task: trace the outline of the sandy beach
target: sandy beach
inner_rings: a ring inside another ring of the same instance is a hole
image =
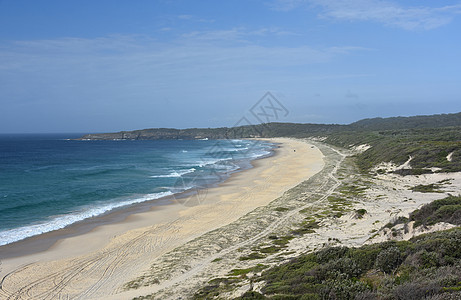
[[[315,146],[299,140],[279,138],[269,140],[281,144],[274,156],[253,162],[254,168],[235,173],[227,180],[217,187],[209,188],[187,198],[177,199],[174,204],[157,207],[149,211],[131,215],[121,222],[99,226],[87,233],[58,240],[52,247],[45,251],[2,260],[0,275],[1,281],[0,299],[127,299],[149,293],[149,288],[125,291],[127,283],[138,278],[150,270],[152,263],[173,250],[207,233],[232,223],[258,208],[267,205],[290,189],[305,181],[324,168],[323,153]]]
[[[233,299],[249,291],[261,291],[264,282],[252,282],[251,277],[259,276],[264,269],[287,262],[296,257],[328,246],[340,246],[355,247],[368,243],[391,239],[408,239],[423,232],[412,231],[403,236],[387,234],[384,226],[399,216],[404,216],[425,204],[453,193],[461,193],[461,173],[430,174],[426,176],[401,176],[390,173],[374,176],[360,173],[355,166],[353,155],[366,149],[362,146],[339,149],[310,139],[310,141],[324,153],[323,161],[324,165],[321,171],[286,192],[266,205],[257,208],[230,224],[222,226],[180,246],[154,260],[149,270],[125,286],[126,292],[110,296],[115,299],[128,299],[142,295],[142,299],[190,299],[207,291],[212,294],[219,291],[219,299]],[[418,184],[430,184],[441,180],[451,181],[440,192],[432,193],[412,192],[411,187]],[[443,228],[436,225],[431,231]],[[244,276],[235,276],[243,272]],[[366,212],[359,215],[358,211]]]
[[[392,239],[403,240],[425,232],[443,229],[440,225],[420,231],[411,231],[404,234],[392,234],[384,225],[434,200],[461,193],[461,173],[438,173],[423,175],[402,176],[390,173],[370,175],[358,172],[352,155],[366,150],[366,145],[353,146],[348,149],[337,149],[316,139],[306,140],[280,138],[269,140],[280,144],[274,156],[254,161],[254,168],[235,173],[219,186],[203,190],[184,198],[177,198],[172,205],[157,206],[149,211],[131,214],[123,221],[99,226],[87,233],[61,239],[47,250],[2,260],[0,299],[134,299],[188,299],[218,277],[225,280],[236,278],[233,270],[259,270],[283,263],[294,257],[328,246],[355,246]],[[220,292],[222,299],[234,299],[249,290],[259,291],[261,284],[251,282],[251,271]],[[440,191],[432,193],[413,192],[412,187],[419,184],[432,184],[444,181]],[[392,165],[392,169],[402,167]]]

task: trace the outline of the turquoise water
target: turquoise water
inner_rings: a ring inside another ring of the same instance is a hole
[[[0,245],[11,243],[25,238],[65,227],[79,221],[106,213],[114,209],[171,195],[196,187],[203,187],[222,181],[232,172],[249,165],[250,160],[269,155],[274,145],[264,142],[241,140],[168,140],[146,141],[81,141],[69,140],[80,135],[66,135],[0,135]]]

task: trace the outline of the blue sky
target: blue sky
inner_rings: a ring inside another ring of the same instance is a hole
[[[280,121],[310,123],[349,123],[362,118],[459,112],[461,100],[461,1],[324,0],[210,1],[154,0],[120,1],[110,0],[48,1],[0,0],[0,133],[23,132],[103,132],[158,127],[208,127],[233,126],[269,90],[290,113]]]

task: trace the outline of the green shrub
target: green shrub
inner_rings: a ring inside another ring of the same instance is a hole
[[[435,252],[428,252],[425,250],[423,250],[419,252],[418,253],[420,261],[420,266],[424,268],[430,268],[435,267],[439,265],[439,255]]]
[[[356,281],[348,279],[335,279],[333,280],[327,280],[325,283],[326,287],[322,290],[320,294],[323,299],[331,299],[344,300],[355,299],[356,295],[364,292],[370,289],[365,283],[360,281]]]
[[[288,235],[290,236],[275,237],[277,236],[268,237],[272,239],[274,244],[280,246],[284,247],[285,246],[289,243],[290,240],[294,238],[294,236]]]
[[[438,222],[445,222],[450,223],[456,225],[461,225],[461,197],[450,196],[443,199],[437,200],[425,205],[419,209],[414,211],[410,215],[410,220],[415,222],[415,226],[426,225],[424,226],[432,225]]]
[[[249,299],[247,300],[253,299],[257,300],[258,299],[268,299],[265,296],[255,291],[247,291],[241,297],[235,298],[238,299]]]
[[[362,217],[368,212],[364,209],[357,209],[355,212],[355,214],[356,218],[360,219],[364,218]]]
[[[359,248],[353,249],[351,249],[349,253],[350,257],[354,260],[360,269],[364,270],[368,270],[374,267],[375,261],[378,254],[380,253],[381,249],[373,245],[369,246],[364,246]]]
[[[413,192],[430,193],[440,193],[443,191],[440,191],[441,185],[437,184],[429,184],[427,185],[418,185],[411,188],[411,189]]]
[[[317,261],[322,264],[327,263],[331,261],[345,256],[349,251],[350,250],[346,247],[330,247],[320,250],[316,253]]]
[[[403,256],[399,249],[396,247],[391,247],[381,251],[376,257],[375,266],[383,272],[388,274],[394,271],[401,264],[403,260]]]
[[[288,208],[282,207],[277,207],[275,210],[275,211],[280,212],[284,212],[290,210]]]
[[[253,252],[249,254],[250,255],[240,257],[239,260],[243,261],[248,260],[252,260],[265,258],[265,256],[264,255],[257,252]]]

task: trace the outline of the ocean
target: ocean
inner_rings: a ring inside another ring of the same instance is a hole
[[[83,141],[75,140],[80,134],[37,134],[33,135],[0,135],[0,246],[30,237],[62,228],[89,218],[98,216],[139,203],[156,200],[160,206],[163,197],[178,194],[191,189],[210,187],[226,179],[233,172],[252,166],[249,161],[271,155],[274,145],[267,142],[248,140],[167,140],[141,141],[118,140],[110,141]]]

